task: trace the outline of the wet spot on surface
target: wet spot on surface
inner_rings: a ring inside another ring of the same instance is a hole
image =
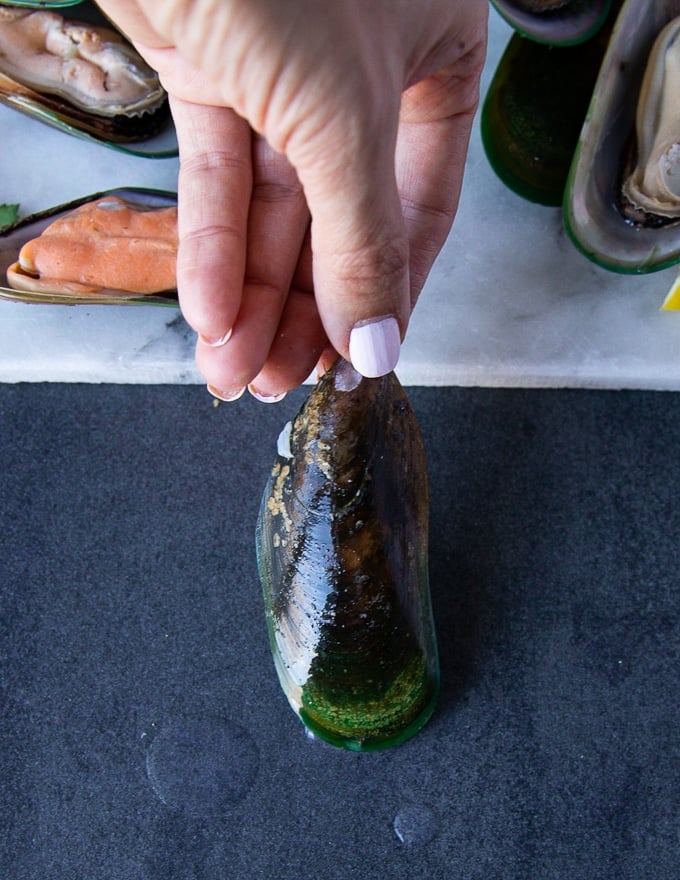
[[[400,841],[406,846],[422,846],[432,841],[438,832],[438,823],[436,815],[429,807],[419,804],[412,804],[402,808],[395,817],[393,825],[395,833]]]
[[[254,783],[259,762],[258,750],[250,734],[238,724],[223,719],[191,719],[171,723],[162,730],[150,746],[146,763],[147,774],[153,790],[162,802],[170,808],[191,815],[220,815],[243,799]]]

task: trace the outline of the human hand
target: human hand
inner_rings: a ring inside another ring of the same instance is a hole
[[[215,394],[233,400],[247,385],[259,398],[276,399],[309,376],[319,358],[328,363],[331,346],[365,375],[382,375],[395,367],[411,312],[433,262],[442,247],[456,211],[485,50],[487,0],[338,0],[329,4],[307,0],[97,0],[159,74],[170,96],[180,149],[178,287],[183,314],[198,334],[197,363]]]

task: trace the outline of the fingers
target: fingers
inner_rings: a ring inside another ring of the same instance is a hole
[[[203,106],[172,98],[171,105],[179,143],[180,166],[178,185],[178,221],[179,243],[177,269],[178,290],[181,308],[189,324],[210,344],[217,344],[229,338],[240,307],[245,265],[248,212],[252,183],[250,130],[247,124],[229,109]]]
[[[260,399],[271,401],[279,400],[284,392],[302,383],[310,376],[316,363],[323,358],[324,351],[329,348],[327,338],[318,311],[313,289],[311,247],[308,233],[306,238],[276,334],[262,370],[249,385],[249,390]]]
[[[276,337],[261,371],[248,386],[250,392],[259,399],[265,402],[275,402],[281,399],[287,391],[303,383],[311,374],[325,347],[326,338],[313,296],[292,288],[286,304],[286,308],[281,320]]]
[[[402,97],[401,120],[395,157],[396,173],[403,214],[409,240],[410,262],[411,308],[415,304],[429,272],[447,237],[458,206],[470,134],[479,94],[479,75],[483,61],[483,46],[477,45],[468,57],[411,87]]]
[[[458,118],[439,122],[401,126],[396,158],[397,176],[403,215],[409,240],[410,258],[410,304],[414,307],[434,262],[446,240],[457,209],[470,126],[467,119]],[[421,162],[423,154],[428,156],[427,163]]]
[[[379,376],[391,371],[397,363],[400,346],[410,316],[408,245],[394,174],[394,141],[397,131],[364,132],[357,141],[348,138],[334,125],[325,130],[323,149],[316,154],[322,158],[308,166],[304,158],[297,163],[312,215],[312,249],[314,256],[314,289],[320,316],[331,344],[344,357],[350,360],[358,371],[367,376]]]
[[[309,217],[303,193],[294,170],[283,156],[274,152],[264,139],[256,137],[253,142],[253,184],[248,211],[246,255],[239,309],[233,324],[233,329],[226,342],[210,345],[204,334],[197,347],[197,364],[211,386],[223,392],[222,396],[232,396],[251,383],[267,362],[267,370],[260,375],[256,391],[264,397],[276,397],[305,379],[316,358],[317,343],[307,352],[312,339],[323,335],[313,299],[302,291],[291,292],[291,285],[308,227]]]

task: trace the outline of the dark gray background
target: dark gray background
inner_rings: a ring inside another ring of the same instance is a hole
[[[301,389],[273,407],[249,399],[215,408],[205,390],[192,386],[0,385],[0,557],[1,761],[0,876],[9,880],[151,880],[411,878],[678,880],[679,869],[678,766],[680,395],[661,393],[408,388],[424,434],[429,459],[431,500],[431,584],[440,644],[443,688],[436,716],[417,737],[398,749],[362,756],[309,740],[279,690],[269,651],[254,557],[254,523],[279,432],[307,393]]]

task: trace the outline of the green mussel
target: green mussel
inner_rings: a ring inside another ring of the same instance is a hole
[[[597,76],[621,2],[613,2],[604,25],[593,38],[580,45],[546,45],[517,34],[513,34],[497,67],[482,106],[481,131],[484,149],[490,164],[501,180],[520,196],[537,203],[554,206],[561,205],[571,164]]]
[[[281,686],[293,710],[313,734],[332,744],[365,752],[399,744],[420,730],[432,714],[438,695],[439,669],[428,577],[428,488],[425,454],[419,427],[405,392],[394,374],[376,379],[363,378],[341,359],[314,388],[293,421],[282,432],[274,465],[264,492],[256,530],[257,556],[271,648]]]

